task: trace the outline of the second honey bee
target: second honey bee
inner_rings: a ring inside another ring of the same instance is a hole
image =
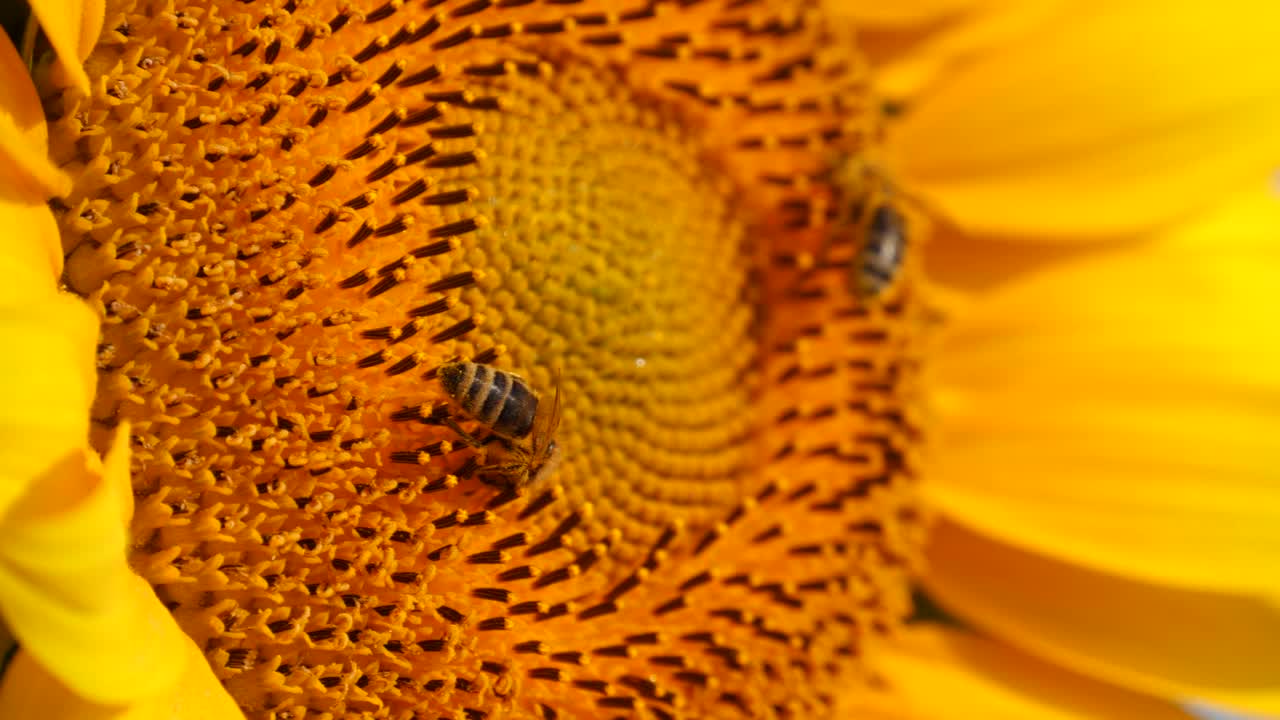
[[[506,457],[498,462],[481,465],[477,470],[481,477],[500,477],[504,485],[518,489],[554,472],[562,457],[554,437],[559,425],[561,406],[558,380],[550,407],[539,413],[540,399],[521,376],[488,365],[465,361],[447,363],[439,369],[438,375],[443,389],[467,415],[488,428],[500,440],[507,450]],[[484,445],[448,418],[445,422],[467,442],[482,450]]]
[[[890,202],[877,203],[871,210],[870,216],[860,223],[866,227],[861,234],[862,242],[850,268],[850,281],[856,293],[865,299],[873,299],[879,297],[891,287],[905,258],[908,240],[906,224],[903,214]]]
[[[883,299],[895,284],[906,259],[910,236],[907,216],[904,212],[900,193],[878,164],[863,157],[854,156],[840,159],[833,163],[828,178],[834,189],[837,211],[833,232],[824,241],[820,256],[825,256],[834,244],[852,243],[853,251],[847,262],[848,284],[853,293],[865,302],[875,302]]]

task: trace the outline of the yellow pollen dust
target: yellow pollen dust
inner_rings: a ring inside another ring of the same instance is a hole
[[[47,91],[54,157],[75,177],[75,192],[55,202],[67,256],[65,286],[91,300],[103,317],[92,441],[101,449],[128,422],[136,503],[131,557],[250,718],[822,717],[866,675],[860,637],[888,630],[908,612],[907,577],[922,525],[911,493],[916,434],[912,403],[919,316],[911,257],[892,293],[873,302],[850,289],[859,241],[844,213],[867,189],[837,179],[831,168],[875,148],[878,122],[855,46],[809,3],[781,0],[653,2],[488,0],[241,0],[192,4],[109,2],[103,38],[87,63],[93,92]],[[459,359],[523,376],[545,412],[558,392],[564,411],[554,438],[560,463],[520,488],[482,470],[511,453],[478,422],[445,394],[436,372]]]

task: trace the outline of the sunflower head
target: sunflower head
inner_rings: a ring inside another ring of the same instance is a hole
[[[911,258],[893,295],[868,301],[849,282],[864,241],[846,211],[866,195],[866,183],[841,181],[837,163],[875,150],[879,121],[855,47],[806,3],[665,4],[472,2],[287,2],[183,7],[114,3],[88,68],[92,91],[51,93],[53,152],[76,186],[56,207],[67,257],[65,285],[90,300],[103,319],[93,420],[95,445],[130,422],[136,508],[131,559],[251,716],[332,714],[580,717],[589,714],[807,716],[833,704],[838,690],[861,677],[861,637],[889,629],[907,612],[906,579],[921,522],[910,488],[917,432],[912,405],[920,315]],[[497,415],[460,407],[463,362],[522,378],[532,393],[564,407],[553,437],[560,462],[525,486],[481,483],[489,458],[530,451],[518,433],[485,445]]]

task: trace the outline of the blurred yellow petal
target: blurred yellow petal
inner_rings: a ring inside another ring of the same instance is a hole
[[[1022,278],[975,303],[938,348],[931,387],[938,430],[929,458],[927,493],[938,506],[965,524],[1008,542],[1090,567],[1155,582],[1198,589],[1280,595],[1280,457],[1280,323],[1275,322],[1275,279],[1280,276],[1280,244],[1261,240],[1280,236],[1280,223],[1255,225],[1269,213],[1280,221],[1274,200],[1251,197],[1174,238],[1115,252],[1094,254]]]
[[[965,63],[972,61],[1056,19],[1058,13],[1078,11],[1078,7],[1062,0],[988,0],[984,2],[970,2],[970,11],[956,15],[892,54],[886,54],[875,76],[876,88],[881,95],[909,108],[936,83],[943,82]],[[896,5],[892,3],[866,3],[875,7]]]
[[[104,17],[105,0],[31,0],[31,7],[58,58],[60,68],[66,82],[85,93],[89,91],[89,81],[82,64],[100,35]]]
[[[1148,229],[1212,203],[1221,191],[1276,165],[1280,153],[1280,62],[1273,45],[1280,28],[1280,6],[1267,0],[1231,0],[1210,4],[1128,0],[1120,3],[1079,5],[972,63],[928,93],[899,126],[892,142],[894,166],[906,183],[966,232],[1079,239],[1113,236]]]
[[[1082,676],[1021,653],[1008,646],[973,634],[927,625],[913,625],[890,640],[876,640],[867,653],[887,686],[882,703],[868,708],[852,707],[840,717],[904,720],[941,720],[949,718],[972,718],[986,720],[1191,720],[1191,716],[1175,705]]]
[[[37,145],[42,152],[47,146],[48,136],[44,113],[34,86],[29,78],[28,71],[17,49],[6,34],[0,34],[0,83],[0,122],[5,122],[6,128],[18,132],[16,136],[0,136],[5,148],[27,144]],[[5,162],[11,162],[11,158],[5,158]]]
[[[85,446],[88,440],[89,410],[95,389],[96,377],[94,361],[98,332],[97,317],[80,299],[64,294],[34,295],[27,304],[0,306],[0,344],[8,350],[0,355],[0,378],[5,378],[2,389],[5,402],[0,403],[0,518],[32,482]],[[13,256],[0,255],[0,262]]]
[[[193,642],[184,638],[184,655],[175,659],[175,665],[181,665],[181,673],[176,684],[161,695],[124,706],[98,704],[84,700],[47,671],[25,651],[15,658],[0,682],[0,717],[25,718],[40,718],[44,720],[234,720],[243,716],[213,674],[203,656]]]
[[[1098,573],[1014,548],[944,519],[933,532],[926,554],[928,587],[941,603],[971,622],[1030,652],[1074,670],[1142,691],[1166,697],[1197,698],[1254,712],[1280,713],[1280,665],[1276,661],[1280,640],[1280,610],[1265,601],[1144,584],[1126,577]]]
[[[909,0],[901,2],[849,2],[845,0],[829,0],[824,6],[833,17],[852,23],[855,28],[894,28],[933,23],[943,19],[968,12],[975,6],[985,6],[993,0]]]
[[[1098,251],[1100,246],[1092,244],[1040,244],[1013,242],[996,238],[964,235],[953,228],[940,228],[931,238],[929,250],[923,259],[927,275],[933,283],[968,293],[984,293],[1022,274]],[[1108,244],[1102,248],[1111,249],[1115,244]]]
[[[1124,246],[1137,247],[1150,242],[1152,235],[1134,237],[1123,242],[1054,244],[1028,243],[1007,239],[966,235],[952,228],[936,228],[924,260],[930,280],[950,288],[969,292],[989,290],[1028,272],[1080,258],[1099,251],[1120,248]],[[1251,246],[1262,247],[1274,245],[1280,233],[1280,196],[1269,173],[1246,184],[1219,206],[1189,218],[1156,235],[1165,247],[1184,247],[1203,253],[1228,239],[1237,247]]]
[[[23,648],[79,696],[94,703],[122,705],[168,693],[182,671],[184,644],[189,642],[148,584],[130,570],[125,557],[127,538],[124,522],[130,480],[126,462],[113,462],[102,468],[95,454],[77,450],[38,481],[0,519],[0,608]],[[127,433],[119,435],[112,454],[127,454]]]
[[[1269,173],[1255,179],[1246,185],[1221,206],[1183,222],[1160,237],[1163,245],[1198,253],[1206,253],[1226,243],[1239,248],[1250,247],[1272,252],[1273,258],[1280,254],[1274,251],[1280,244],[1280,176]]]
[[[48,134],[42,106],[18,52],[6,35],[0,32],[0,165],[5,169],[0,175],[0,200],[7,204],[20,202],[41,203],[51,195],[65,194],[70,188],[70,180],[48,160]]]
[[[0,285],[0,307],[31,304],[35,298],[53,295],[57,290],[57,283],[62,270],[63,255],[56,223],[46,203],[18,199],[6,192],[4,181],[0,179],[0,228],[4,228],[0,241],[0,277],[6,278]]]

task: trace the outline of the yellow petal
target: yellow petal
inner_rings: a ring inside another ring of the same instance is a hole
[[[23,648],[79,697],[104,705],[126,705],[158,697],[171,690],[183,671],[184,644],[190,644],[148,584],[130,570],[126,560],[125,504],[130,480],[127,462],[111,462],[104,469],[93,454],[77,450],[37,482],[0,517],[0,609]],[[112,453],[127,453],[127,434],[121,433]]]
[[[1191,720],[1191,716],[1175,705],[1082,676],[1024,654],[1008,646],[974,634],[927,625],[913,625],[889,640],[876,640],[867,651],[887,687],[879,712],[870,717],[907,720],[940,720],[946,718],[971,718],[988,720]],[[855,707],[841,717],[865,718],[868,714]]]
[[[934,232],[923,260],[927,276],[935,284],[972,294],[982,294],[1020,275],[1087,255],[1099,250],[1098,246],[1087,244],[1036,244],[1004,241],[997,238],[964,235],[953,228],[943,227]],[[1103,249],[1109,249],[1116,245],[1110,244]]]
[[[88,442],[89,409],[97,380],[93,363],[98,334],[96,317],[80,299],[63,294],[34,296],[28,305],[0,306],[0,345],[8,350],[0,355],[0,391],[5,399],[0,405],[0,517],[31,483]]]
[[[48,136],[42,106],[18,52],[6,35],[0,32],[0,169],[0,197],[9,202],[42,202],[50,196],[69,192],[70,180],[48,160]]]
[[[1248,183],[1222,205],[1179,224],[1161,236],[1160,241],[1165,246],[1197,253],[1205,253],[1224,244],[1239,248],[1253,248],[1265,251],[1274,249],[1280,236],[1280,175],[1269,174]]]
[[[957,520],[1008,542],[1100,570],[1187,588],[1280,596],[1280,454],[1280,326],[1275,319],[1275,288],[1280,281],[1280,245],[1249,239],[1253,234],[1280,234],[1280,225],[1254,227],[1228,217],[1200,223],[1201,231],[1222,232],[1213,243],[1188,230],[1175,239],[1110,253],[1098,253],[1025,277],[976,301],[938,349],[930,385],[938,429],[928,456],[929,498]],[[1267,212],[1266,202],[1248,202],[1228,216],[1259,219]]]
[[[1275,179],[1269,174],[1252,180],[1231,194],[1227,201],[1157,233],[1136,237],[1122,242],[1057,244],[1028,243],[989,237],[966,235],[948,227],[935,228],[924,261],[929,280],[948,288],[969,293],[986,292],[1028,272],[1086,257],[1099,251],[1128,247],[1137,248],[1157,238],[1164,247],[1184,247],[1194,252],[1204,252],[1227,241],[1238,248],[1247,246],[1263,248],[1273,245],[1280,230],[1280,198]]]
[[[927,549],[927,587],[944,606],[1004,640],[1060,665],[1136,690],[1170,698],[1197,698],[1254,712],[1280,713],[1280,663],[1275,662],[1280,644],[1280,609],[1264,601],[1204,592],[1182,591],[1091,571],[1039,555],[1021,551],[944,519],[937,524]]]
[[[851,2],[847,0],[830,0],[824,4],[832,17],[849,22],[856,28],[868,27],[875,28],[895,28],[933,23],[951,17],[969,12],[975,6],[987,5],[990,0],[908,0],[900,2]]]
[[[1211,704],[1191,700],[1186,702],[1187,709],[1201,720],[1274,720],[1274,715],[1270,718],[1252,714],[1247,715],[1220,708]]]
[[[1280,28],[1280,6],[1268,0],[1227,0],[1217,3],[1169,3],[1158,0],[1129,0],[1105,4],[1070,4],[1071,10],[1002,48],[989,52],[926,95],[892,138],[894,166],[906,183],[966,231],[1060,239],[1113,236],[1147,229],[1212,203],[1220,192],[1277,165],[1280,149],[1280,58],[1273,49]]]
[[[44,720],[237,720],[243,716],[213,674],[197,647],[188,638],[185,642],[185,654],[175,661],[183,668],[178,682],[162,695],[125,706],[100,705],[83,699],[41,666],[29,653],[21,652],[14,660],[0,684],[0,718],[40,718]]]
[[[100,35],[104,17],[105,0],[31,0],[31,7],[57,57],[66,82],[85,93],[89,92],[89,81],[82,64]]]
[[[63,257],[58,229],[48,206],[42,201],[31,201],[18,198],[5,192],[4,181],[0,179],[0,227],[4,228],[0,246],[0,277],[6,279],[0,285],[0,306],[16,306],[32,303],[34,298],[52,295],[56,292],[58,279],[61,274]]]
[[[1078,11],[1078,7],[1062,0],[987,0],[983,2],[970,2],[969,12],[955,14],[917,38],[910,38],[899,32],[891,38],[899,41],[894,53],[885,53],[881,48],[889,43],[875,35],[868,36],[871,46],[881,61],[875,75],[875,85],[880,95],[910,108],[938,82],[942,82],[965,64],[973,61],[1056,19],[1059,13]],[[875,7],[895,7],[896,3],[861,3]]]

